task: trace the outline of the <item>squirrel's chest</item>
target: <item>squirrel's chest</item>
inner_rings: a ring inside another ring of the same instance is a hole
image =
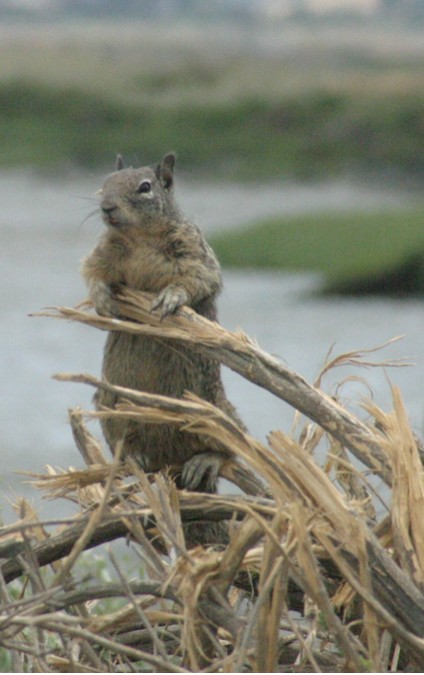
[[[167,244],[158,244],[147,242],[127,251],[127,254],[122,261],[122,267],[123,279],[127,286],[141,290],[153,292],[157,292],[173,281],[178,272],[178,258],[173,255]]]

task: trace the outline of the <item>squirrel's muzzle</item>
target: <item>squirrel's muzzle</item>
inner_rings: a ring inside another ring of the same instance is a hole
[[[109,224],[113,226],[116,226],[120,224],[118,216],[118,209],[117,205],[112,202],[108,201],[103,201],[100,206],[104,220]]]

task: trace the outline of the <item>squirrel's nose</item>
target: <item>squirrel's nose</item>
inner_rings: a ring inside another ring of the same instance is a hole
[[[106,215],[110,215],[117,207],[116,204],[114,204],[110,202],[104,202],[102,203],[101,204],[101,209]]]

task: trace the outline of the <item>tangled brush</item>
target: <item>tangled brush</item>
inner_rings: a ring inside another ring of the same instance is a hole
[[[424,480],[422,445],[411,431],[399,391],[392,387],[393,410],[384,413],[375,403],[365,402],[367,423],[322,391],[320,378],[312,385],[268,354],[242,333],[231,333],[186,308],[163,321],[151,311],[148,295],[125,290],[120,297],[123,320],[98,316],[88,308],[56,308],[43,315],[79,321],[104,330],[117,330],[186,342],[293,406],[301,420],[291,436],[280,431],[269,433],[267,446],[252,437],[221,411],[195,396],[174,399],[117,387],[88,375],[60,374],[58,379],[111,389],[119,400],[114,410],[70,411],[72,434],[87,467],[77,470],[59,471],[48,467],[46,474],[31,477],[48,499],[69,499],[79,506],[77,515],[61,521],[41,522],[25,500],[20,500],[18,521],[0,530],[1,586],[0,640],[13,671],[64,672],[305,672],[421,671],[424,666]],[[112,462],[104,457],[101,443],[87,429],[88,418],[116,415],[153,424],[174,424],[189,432],[218,440],[235,458],[224,463],[220,474],[238,487],[237,494],[204,494],[177,490],[172,479],[174,470],[147,476],[131,458],[121,458],[119,448]],[[229,523],[229,543],[223,546],[186,548],[183,523],[225,520]],[[86,551],[97,546],[114,575],[106,578],[84,574]],[[341,355],[326,364],[324,371],[342,364],[373,365],[366,352]],[[380,506],[369,474],[385,483],[384,506]],[[124,539],[127,544],[124,557],[106,543]],[[317,448],[327,454],[324,462],[316,460]],[[128,572],[128,555],[136,572]]]

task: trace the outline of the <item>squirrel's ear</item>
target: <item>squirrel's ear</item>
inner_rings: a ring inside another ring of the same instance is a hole
[[[125,168],[125,166],[123,158],[119,153],[116,157],[115,166],[117,171],[121,170]]]
[[[156,174],[158,178],[162,183],[165,189],[169,189],[173,183],[173,172],[176,158],[174,153],[169,153],[164,156],[161,162],[157,165],[156,170]]]

